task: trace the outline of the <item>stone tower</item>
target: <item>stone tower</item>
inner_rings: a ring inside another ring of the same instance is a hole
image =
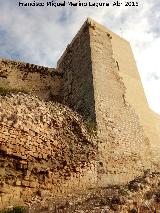
[[[135,177],[144,171],[153,167],[153,160],[155,165],[157,161],[153,157],[153,152],[159,148],[160,130],[160,118],[150,110],[147,102],[130,45],[127,41],[120,37],[91,19],[88,18],[78,33],[69,45],[64,53],[58,62],[58,68],[64,71],[64,83],[62,91],[63,103],[80,113],[90,124],[95,123],[97,127],[97,133],[101,140],[99,144],[99,150],[101,154],[99,158],[99,184],[104,185],[108,183],[123,183]]]
[[[62,197],[77,191],[83,189],[126,183],[143,174],[145,170],[159,171],[160,141],[160,117],[151,111],[147,103],[132,51],[127,41],[90,19],[87,19],[58,62],[57,69],[44,67],[26,63],[0,59],[0,172],[3,182],[0,197],[0,208],[15,204],[29,199],[40,190],[47,196],[52,195],[58,197]],[[90,128],[96,129],[97,137],[93,137],[92,132],[87,131],[86,127],[75,111],[79,113]],[[73,111],[59,103],[69,106]]]

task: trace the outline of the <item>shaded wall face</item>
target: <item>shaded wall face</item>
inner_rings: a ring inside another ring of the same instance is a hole
[[[62,57],[59,61],[58,66],[64,73],[64,84],[62,92],[63,99],[63,103],[65,104],[76,111],[86,119],[84,120],[90,120],[94,122],[95,120],[95,110],[94,95],[93,88],[92,67],[91,54],[90,41],[88,25],[81,30],[81,31],[74,39],[71,44],[67,47],[66,51]]]
[[[15,91],[23,91],[27,93],[32,93],[32,94],[37,96],[42,99],[47,100],[60,100],[59,94],[62,84],[62,78],[60,74],[55,69],[51,69],[44,67],[30,64],[26,63],[16,62],[2,59],[1,61],[0,59],[0,85],[1,91],[2,93],[6,91],[10,92]]]
[[[146,169],[151,167],[149,162],[150,154],[150,147],[147,139],[145,135],[138,117],[134,109],[127,101],[125,84],[119,74],[119,70],[116,62],[113,57],[111,39],[107,32],[91,24],[90,30],[92,63],[93,67],[93,79],[95,100],[96,118],[98,129],[98,134],[101,140],[99,147],[100,155],[102,159],[99,167],[99,185],[106,185],[109,183],[123,183],[134,178]]]

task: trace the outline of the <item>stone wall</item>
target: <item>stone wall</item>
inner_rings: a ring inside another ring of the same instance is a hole
[[[150,158],[151,156],[151,148],[150,143],[144,132],[137,114],[133,107],[129,104],[126,95],[126,88],[122,78],[119,74],[119,68],[113,56],[112,44],[111,42],[112,38],[109,32],[97,26],[94,22],[90,21],[89,23],[90,41],[91,48],[92,66],[94,90],[96,117],[99,138],[102,141],[99,145],[99,150],[102,157],[100,164],[102,167],[100,171],[99,182],[100,185],[106,185],[109,183],[115,184],[124,183],[132,179],[145,170],[151,168]]]
[[[158,168],[160,148],[159,142],[160,134],[160,125],[159,116],[152,113],[148,106],[129,44],[125,41],[92,20],[88,19],[68,47],[58,62],[57,70],[34,65],[0,59],[0,92],[4,94],[0,98],[0,203],[1,207],[17,202],[26,202],[34,196],[44,197],[51,196],[62,196],[75,192],[79,189],[85,189],[89,187],[106,186],[110,184],[119,184],[128,182],[147,170]],[[12,95],[6,94],[19,91],[32,94],[31,95],[20,93]],[[97,131],[98,141],[93,134],[93,126]],[[84,119],[88,124],[88,128],[83,124]],[[65,105],[59,104],[52,101],[59,101]],[[131,88],[136,85],[135,91]]]
[[[125,86],[126,80],[124,80],[120,74],[123,67],[126,74],[127,68],[122,64],[126,62],[120,58],[115,61],[112,46],[112,37],[111,33],[90,19],[88,19],[68,47],[61,58],[58,63],[58,68],[64,70],[64,88],[63,86],[64,103],[81,114],[85,119],[89,114],[91,121],[97,125],[98,135],[100,139],[99,149],[100,153],[99,172],[100,173],[99,180],[99,185],[106,185],[110,183],[123,183],[134,178],[145,170],[151,167],[151,144],[144,130],[135,107],[131,105],[130,99],[128,97],[127,89]],[[128,63],[132,62],[132,55],[129,55],[128,43],[123,40],[123,52],[126,49],[128,57],[127,59]],[[134,77],[138,76],[134,69],[128,69],[129,76]],[[139,97],[144,95],[143,90],[139,82],[138,92],[140,90]],[[147,103],[144,96],[143,98],[143,104],[147,106]]]
[[[54,69],[40,66],[32,64],[20,62],[17,62],[4,59],[0,59],[0,89],[3,93],[4,89],[6,91],[22,91],[27,93],[31,93],[34,95],[36,95],[42,99],[47,100],[56,100],[60,101],[59,93],[62,86],[62,73],[61,73]]]
[[[90,42],[89,29],[86,22],[80,30],[73,40],[68,46],[64,53],[58,62],[57,68],[64,71],[64,83],[62,91],[63,103],[79,113],[87,120],[95,122],[95,109],[94,96],[93,85],[92,68],[91,53]]]
[[[78,115],[68,108],[62,105],[49,102],[41,101],[33,96],[18,93],[17,95],[0,96],[0,208],[10,205],[14,205],[26,202],[30,202],[32,197],[38,197],[42,200],[48,196],[53,197],[64,196],[68,193],[72,193],[85,188],[95,186],[97,176],[96,163],[97,147],[96,142],[94,142],[93,136],[88,134],[86,128],[83,124],[81,119]]]
[[[125,86],[126,88],[126,94],[125,94],[127,101],[134,109],[139,118],[141,125],[142,125],[145,132],[145,135],[149,138],[154,158],[151,159],[156,163],[159,161],[158,157],[160,153],[160,115],[156,115],[156,113],[152,112],[147,102],[142,84],[139,74],[131,47],[129,43],[124,39],[107,29],[101,25],[96,23],[96,24],[101,30],[106,31],[110,34],[112,38],[111,41],[114,59],[117,61],[119,69],[119,74],[122,78]]]

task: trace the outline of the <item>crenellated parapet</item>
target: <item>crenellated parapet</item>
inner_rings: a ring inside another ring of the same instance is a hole
[[[63,73],[55,69],[27,63],[8,60],[6,59],[0,59],[0,86],[2,94],[3,92],[4,91],[9,92],[22,91],[26,93],[30,93],[37,96],[42,99],[47,100],[51,100],[60,101],[60,99],[59,95],[62,84],[63,78],[62,80],[63,74]]]

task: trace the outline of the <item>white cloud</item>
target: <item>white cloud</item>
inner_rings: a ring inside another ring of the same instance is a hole
[[[0,0],[0,55],[19,60],[24,60],[33,63],[49,66],[56,66],[56,62],[64,50],[64,48],[71,40],[85,20],[89,16],[96,20],[120,35],[130,41],[137,63],[147,96],[149,102],[153,110],[155,110],[160,113],[160,96],[159,79],[153,78],[153,72],[155,76],[160,76],[158,58],[160,54],[160,41],[159,37],[160,31],[160,25],[159,21],[160,15],[160,3],[156,0],[145,1],[139,0],[139,7],[130,7],[88,8],[72,8],[66,7],[65,9],[59,8],[21,8],[17,6],[18,0]]]
[[[137,57],[138,67],[140,71],[141,69],[141,74],[142,80],[146,94],[147,94],[147,98],[151,108],[158,113],[160,113],[160,62],[159,58],[160,54],[160,38],[153,38],[153,40],[146,46],[142,52],[137,53]]]
[[[152,81],[147,82],[149,81],[143,81],[143,86],[144,84],[145,91],[147,95],[148,102],[150,106],[150,108],[154,110],[155,112],[160,113],[160,80],[150,80]]]

